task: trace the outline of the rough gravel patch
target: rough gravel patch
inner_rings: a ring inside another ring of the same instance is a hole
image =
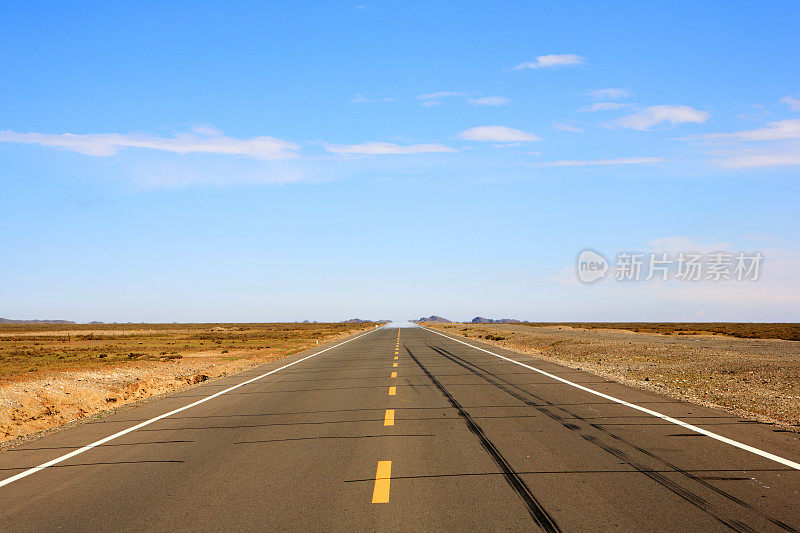
[[[779,425],[800,432],[800,342],[774,339],[743,339],[714,335],[668,336],[658,334],[606,329],[588,329],[565,326],[533,326],[513,324],[450,324],[428,323],[424,325],[449,333],[473,339],[607,378],[625,384],[678,399],[719,409],[750,419]]]

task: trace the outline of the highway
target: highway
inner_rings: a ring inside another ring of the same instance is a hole
[[[800,441],[798,434],[650,393],[535,358],[420,328],[384,327],[352,338],[342,344],[325,346],[52,433],[0,454],[0,531],[158,531],[170,530],[426,531],[598,531],[799,531],[800,523]]]

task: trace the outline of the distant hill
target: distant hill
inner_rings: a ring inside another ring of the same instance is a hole
[[[373,323],[376,321],[371,320],[367,320],[356,318],[345,320],[341,322],[343,323]]]
[[[0,318],[0,324],[75,324],[75,321],[59,320],[49,320],[45,319],[27,320],[17,320],[2,318]]]
[[[451,321],[445,318],[439,316],[433,315],[429,317],[423,317],[416,321],[417,322],[434,322],[451,323]]]
[[[495,323],[521,323],[521,320],[511,319],[492,319],[480,317],[476,317],[470,321],[473,323],[491,324]]]

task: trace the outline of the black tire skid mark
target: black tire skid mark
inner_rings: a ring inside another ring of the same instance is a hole
[[[582,428],[565,420],[562,416],[549,410],[550,407],[563,411],[573,418],[581,421],[614,439],[623,443],[653,459],[661,462],[670,468],[725,498],[741,506],[786,531],[798,533],[795,528],[767,515],[758,509],[736,497],[647,450],[607,430],[603,427],[589,422],[580,416],[563,407],[554,404],[478,366],[455,355],[442,347],[427,345],[441,355],[514,397],[564,425],[567,429],[584,432]],[[583,438],[619,458],[685,500],[706,512],[725,525],[737,531],[753,531],[750,527],[737,520],[729,520],[722,517],[710,502],[695,494],[649,468],[635,461],[623,451],[604,445],[595,437],[581,434]],[[534,402],[515,391],[509,389],[511,387],[543,403]],[[610,448],[623,455],[612,453]]]
[[[502,471],[507,482],[517,493],[526,505],[532,518],[542,530],[550,532],[557,532],[561,531],[556,522],[533,494],[528,486],[510,465],[493,443],[488,438],[480,427],[463,408],[460,404],[415,356],[408,347],[404,347],[409,355],[463,419],[470,430],[479,440],[482,446]]]

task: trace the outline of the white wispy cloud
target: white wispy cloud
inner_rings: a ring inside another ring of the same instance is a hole
[[[756,103],[744,107],[741,112],[736,114],[735,118],[748,121],[763,122],[770,114],[770,112],[764,104]]]
[[[792,321],[788,317],[796,316],[795,310],[800,303],[800,275],[800,259],[777,259],[766,251],[761,276],[757,282],[746,282],[728,281],[716,283],[696,283],[674,282],[631,284],[629,287],[639,293],[637,297],[668,306],[671,302],[718,308],[714,313],[717,317],[724,317],[726,312],[738,308],[753,314],[747,319],[755,322],[776,321]]]
[[[459,98],[466,98],[468,94],[458,91],[442,91],[431,93],[418,95],[417,98],[424,107],[434,107],[443,105],[442,99]]]
[[[369,98],[361,94],[356,94],[353,98],[348,101],[351,103],[384,103],[393,102],[397,100],[391,97],[377,98]]]
[[[456,152],[454,148],[445,145],[434,143],[427,144],[401,145],[393,143],[379,142],[369,142],[355,145],[325,145],[326,151],[342,155],[367,155],[412,154],[446,152]]]
[[[224,187],[244,185],[261,185],[327,181],[332,179],[330,170],[323,172],[298,160],[269,160],[249,158],[207,157],[190,158],[174,157],[163,153],[134,161],[127,160],[115,166],[113,179],[125,182],[136,189],[147,190],[170,189],[179,189],[187,187]]]
[[[617,88],[607,88],[605,89],[598,89],[592,90],[587,93],[590,98],[597,100],[617,100],[629,97],[629,92],[627,89]]]
[[[648,130],[655,126],[665,123],[670,123],[672,126],[683,123],[703,123],[707,121],[710,116],[710,113],[692,108],[692,107],[684,105],[658,105],[647,107],[636,113],[618,119],[613,123],[619,126],[639,130]]]
[[[766,127],[735,132],[723,133],[713,133],[692,137],[689,139],[701,139],[707,141],[728,141],[737,142],[760,141],[774,141],[800,138],[800,119],[789,119],[770,123]]]
[[[728,151],[714,153],[713,163],[726,168],[739,169],[780,166],[793,166],[800,165],[800,119],[789,119],[769,123],[764,127],[747,130],[688,136],[683,140],[696,141],[713,144],[742,145]],[[747,145],[747,143],[758,143],[755,145]]]
[[[536,61],[530,61],[521,63],[513,68],[515,70],[522,70],[548,68],[585,64],[585,60],[582,56],[574,54],[553,54],[551,55],[544,55],[536,57]]]
[[[800,145],[797,149],[788,151],[777,151],[770,153],[755,153],[743,155],[737,155],[725,158],[718,161],[721,166],[737,169],[750,168],[780,166],[791,166],[800,165]]]
[[[796,310],[800,304],[800,253],[795,249],[785,247],[759,248],[764,257],[758,281],[685,282],[676,280],[662,282],[616,283],[608,279],[596,285],[593,290],[602,291],[610,299],[631,306],[643,299],[648,302],[648,308],[671,308],[675,306],[680,309],[678,316],[671,318],[667,315],[651,315],[647,320],[680,320],[691,313],[699,320],[712,321],[737,321],[748,320],[757,322],[788,321],[796,320]],[[729,244],[690,237],[673,236],[649,241],[649,250],[656,253],[713,252],[725,250],[737,253],[738,249],[731,249]],[[544,280],[566,286],[577,286],[574,263],[554,272]],[[607,317],[608,311],[607,306],[598,315]],[[604,250],[610,254],[613,250]]]
[[[577,126],[566,122],[553,122],[552,125],[555,129],[560,129],[558,130],[573,132],[577,133],[585,131],[582,128]]]
[[[459,137],[466,140],[493,142],[525,142],[542,140],[534,134],[517,129],[501,126],[478,126],[463,131],[458,134]]]
[[[437,100],[445,98],[462,98],[467,96],[466,93],[457,91],[441,91],[432,93],[418,95],[417,99],[422,101],[431,100]]]
[[[788,95],[782,98],[781,98],[780,102],[788,106],[791,110],[796,111],[800,111],[800,94],[796,95]]]
[[[667,236],[651,240],[648,243],[651,252],[659,252],[673,254],[677,254],[683,252],[699,252],[706,253],[727,250],[731,247],[726,242],[712,242],[702,241],[692,237],[680,236]]]
[[[741,238],[755,243],[782,246],[791,245],[792,241],[777,237],[769,234],[753,233],[741,234]]]
[[[625,158],[608,159],[594,160],[564,160],[539,163],[534,166],[547,167],[589,166],[625,165],[636,164],[652,164],[666,161],[667,159],[651,157],[629,157]]]
[[[450,99],[466,100],[470,105],[489,106],[503,106],[511,103],[511,99],[506,97],[498,96],[470,97],[468,93],[457,91],[442,91],[431,93],[418,95],[417,98],[423,106],[430,107],[445,105],[443,100]]]
[[[35,144],[63,149],[87,155],[103,157],[115,155],[120,149],[135,148],[155,150],[185,154],[190,153],[204,153],[234,155],[263,159],[285,159],[295,157],[300,147],[292,142],[266,136],[242,139],[225,136],[211,127],[199,127],[191,133],[180,134],[173,137],[161,137],[144,133],[122,134],[71,134],[22,133],[11,131],[0,131],[0,142]]]
[[[485,97],[473,98],[468,99],[468,102],[473,105],[492,106],[502,106],[507,105],[511,103],[510,99],[506,97],[496,96],[489,96]]]
[[[610,102],[597,102],[588,106],[578,109],[579,112],[591,112],[611,110],[615,110],[631,106],[635,104],[630,103]]]

